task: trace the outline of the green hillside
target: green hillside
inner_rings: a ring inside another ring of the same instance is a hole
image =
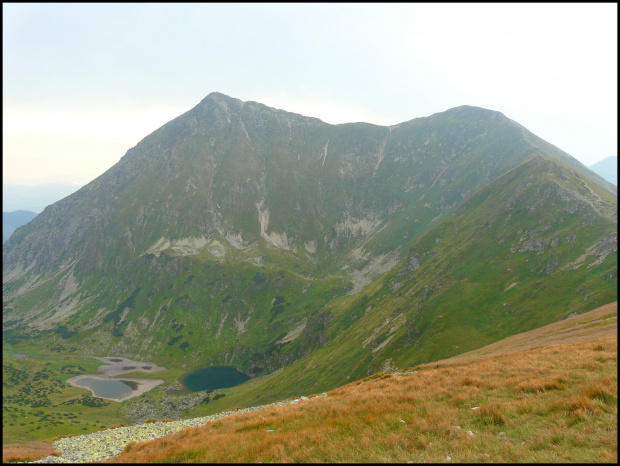
[[[48,406],[71,400],[80,390],[61,386],[66,374],[57,372],[63,365],[88,365],[89,356],[121,356],[168,367],[161,375],[167,388],[189,370],[216,365],[235,366],[253,378],[248,383],[221,392],[226,395],[194,409],[211,412],[236,405],[250,406],[295,395],[324,391],[377,372],[447,358],[617,300],[617,197],[615,188],[561,151],[498,112],[466,106],[388,127],[360,123],[337,125],[213,93],[192,109],[147,136],[108,171],[78,191],[51,206],[13,234],[3,247],[3,347],[6,355],[26,353],[39,372],[50,361],[60,391]],[[128,407],[145,400],[156,404],[164,398],[163,387],[121,404]],[[92,408],[111,418],[123,418],[125,411],[112,405]],[[35,370],[24,362],[11,361],[9,372]],[[30,400],[18,409],[35,417],[37,402]],[[28,431],[29,435],[44,439],[43,432]]]
[[[548,158],[537,155],[477,193],[450,217],[416,241],[405,258],[389,272],[358,294],[336,300],[320,312],[328,316],[325,346],[306,358],[276,374],[239,387],[220,404],[247,404],[258,395],[267,393],[275,399],[330,389],[350,380],[356,380],[374,372],[406,367],[449,357],[478,348],[513,334],[534,329],[615,300],[617,295],[617,228],[614,220],[598,214],[597,210],[613,212],[614,200],[601,190],[582,190],[583,198],[578,200],[568,194],[582,184],[582,180],[570,169]]]

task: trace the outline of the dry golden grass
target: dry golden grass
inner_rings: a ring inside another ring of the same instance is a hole
[[[31,462],[51,455],[56,456],[60,456],[60,452],[53,448],[50,441],[34,441],[28,443],[12,445],[3,445],[2,456],[3,463],[16,462]]]
[[[126,427],[129,425],[123,422],[121,422],[105,427],[101,428],[101,431],[104,431],[110,429],[114,429],[120,427]]]
[[[79,436],[76,434],[69,434],[67,435],[61,435],[40,441],[36,441],[19,444],[15,444],[3,445],[3,463],[14,462],[23,462],[32,461],[52,455],[53,456],[61,456],[60,452],[53,448],[51,444],[55,441],[64,438]]]
[[[572,331],[573,337],[557,345],[558,327],[551,328],[555,333],[549,338],[538,328],[539,345],[528,344],[529,335],[515,340],[514,346],[504,345],[499,353],[457,358],[419,367],[415,375],[378,374],[333,390],[325,397],[316,397],[299,403],[247,413],[239,413],[199,428],[188,429],[172,436],[130,446],[114,462],[444,462],[450,457],[452,462],[617,462],[617,334],[600,325],[599,332],[591,332],[591,326],[577,324],[589,332],[585,337]]]
[[[145,424],[150,423],[154,423],[159,422],[159,419],[155,418],[150,418],[145,420],[141,423]]]

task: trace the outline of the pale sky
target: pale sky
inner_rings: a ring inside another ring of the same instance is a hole
[[[444,111],[463,104],[497,110],[587,165],[617,154],[618,32],[617,3],[581,4],[165,4],[3,4],[3,183],[38,185],[51,182],[85,184],[105,172],[144,137],[200,102],[208,94],[216,91],[246,101],[251,100],[335,124],[356,121],[390,125]]]

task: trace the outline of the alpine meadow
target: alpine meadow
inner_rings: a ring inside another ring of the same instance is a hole
[[[105,173],[19,227],[3,246],[3,441],[18,453],[5,449],[4,461],[31,460],[53,454],[75,461],[107,460],[125,449],[117,461],[153,462],[260,461],[473,461],[617,461],[617,284],[617,188],[567,154],[496,111],[466,105],[391,126],[362,123],[333,124],[213,92],[194,107],[144,138]],[[61,442],[78,435],[219,415],[227,410],[228,416],[182,430],[177,437],[135,439],[101,457],[71,457]],[[101,372],[102,359],[118,368],[104,376],[149,388],[127,397],[102,396],[78,384],[78,377]],[[242,372],[244,383],[192,390],[183,382],[191,372],[224,366]]]

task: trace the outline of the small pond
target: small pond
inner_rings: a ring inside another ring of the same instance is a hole
[[[232,387],[240,384],[250,379],[247,375],[230,366],[216,366],[195,371],[186,375],[182,378],[181,383],[190,391],[195,392],[205,390],[212,390]]]
[[[82,387],[89,388],[94,392],[94,396],[96,397],[116,399],[121,398],[132,393],[135,388],[137,388],[137,384],[134,382],[115,379],[106,379],[90,377],[83,377],[75,382],[75,384]]]

